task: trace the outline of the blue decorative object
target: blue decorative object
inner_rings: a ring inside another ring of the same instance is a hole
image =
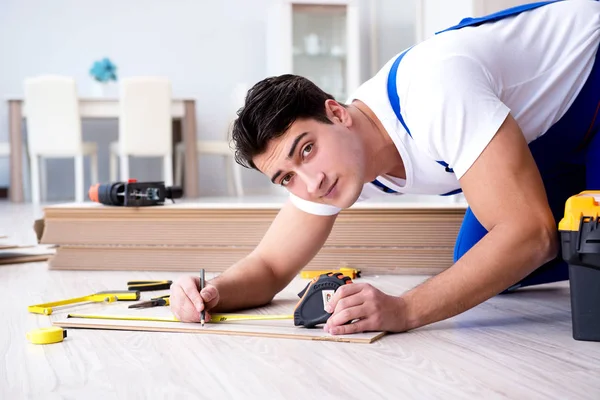
[[[103,58],[102,60],[94,62],[94,63],[90,71],[91,76],[97,81],[103,83],[109,82],[111,80],[116,81],[117,79],[116,71],[117,67],[107,58]]]

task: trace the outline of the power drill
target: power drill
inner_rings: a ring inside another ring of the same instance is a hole
[[[147,206],[163,205],[166,199],[171,199],[174,203],[174,199],[182,197],[183,191],[181,187],[175,186],[165,186],[164,182],[138,182],[134,179],[130,179],[126,182],[116,182],[92,185],[88,192],[89,199],[96,202],[106,205],[113,206],[138,207]]]

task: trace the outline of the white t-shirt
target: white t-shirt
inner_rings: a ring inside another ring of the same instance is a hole
[[[411,48],[399,64],[396,81],[402,116],[411,134],[411,138],[397,118],[388,99],[387,88],[388,73],[397,56],[393,57],[375,76],[360,86],[347,101],[361,100],[374,112],[397,147],[406,169],[406,180],[383,176],[377,179],[398,193],[384,193],[372,183],[365,183],[359,201],[379,195],[387,196],[405,193],[439,195],[460,188],[459,181],[489,143],[509,113],[516,119],[528,143],[542,135],[563,116],[577,96],[591,70],[600,42],[600,2],[592,0],[568,0],[545,6],[494,22],[441,33]],[[340,211],[338,207],[310,202],[291,194],[292,203],[306,212],[322,215],[333,215]],[[436,160],[446,161],[455,173],[449,173]]]

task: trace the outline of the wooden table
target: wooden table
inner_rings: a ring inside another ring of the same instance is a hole
[[[185,196],[189,198],[198,197],[199,186],[198,181],[196,143],[196,122],[195,101],[191,99],[173,99],[171,110],[173,121],[181,121],[182,138],[185,144],[185,163],[183,187]],[[22,120],[28,116],[23,99],[11,97],[8,101],[9,109],[9,132],[11,153],[10,154],[10,178],[9,197],[12,202],[20,203],[24,201],[22,174],[23,170],[22,149],[23,144],[22,137]],[[115,98],[81,98],[79,104],[79,110],[81,118],[90,118],[113,119],[119,117],[119,100]]]

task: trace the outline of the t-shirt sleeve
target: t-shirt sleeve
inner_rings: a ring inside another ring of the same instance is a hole
[[[457,179],[461,178],[473,164],[494,136],[506,118],[510,110],[495,94],[491,77],[484,67],[474,59],[460,55],[454,55],[425,66],[420,66],[419,70],[407,71],[411,75],[405,90],[399,89],[403,117],[412,136],[419,146],[429,152],[436,161],[444,161],[453,169]]]
[[[289,194],[291,202],[298,208],[310,214],[320,215],[324,216],[328,216],[338,214],[342,209],[331,205],[312,202],[303,199],[291,193]]]

